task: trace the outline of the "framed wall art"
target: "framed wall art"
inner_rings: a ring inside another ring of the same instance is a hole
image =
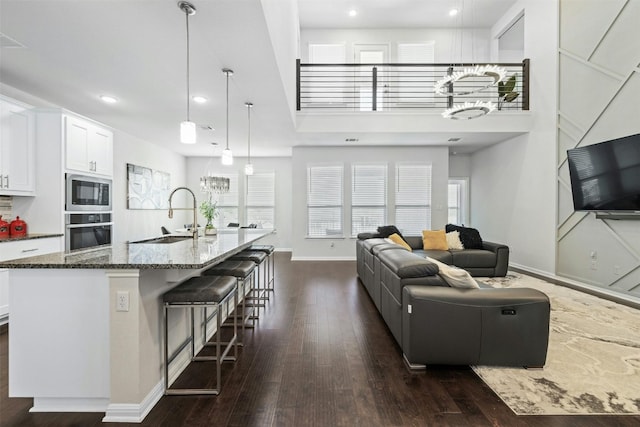
[[[128,187],[127,198],[127,209],[157,210],[168,209],[168,201],[170,190],[170,173],[155,170],[145,167],[131,164],[127,164],[127,183]]]

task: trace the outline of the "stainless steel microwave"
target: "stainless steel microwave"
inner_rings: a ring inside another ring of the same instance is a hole
[[[112,180],[87,176],[71,174],[66,174],[66,211],[112,211]]]

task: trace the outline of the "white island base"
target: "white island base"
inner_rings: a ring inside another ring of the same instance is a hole
[[[32,412],[105,412],[104,422],[141,422],[163,394],[162,327],[162,294],[184,279],[197,274],[198,270],[105,270],[82,269],[21,269],[11,271],[10,289],[9,382],[10,397],[34,397]],[[176,312],[170,326],[177,342],[184,339],[187,324]],[[116,296],[119,291],[129,292],[129,311],[116,311]],[[182,357],[183,363],[173,363],[171,377],[175,377],[188,364],[188,353]]]
[[[104,249],[73,254],[56,253],[0,263],[5,268],[9,268],[10,329],[9,334],[9,397],[34,397],[32,412],[105,412],[104,422],[141,422],[164,394],[163,341],[163,312],[162,295],[180,283],[249,246],[255,241],[273,232],[269,230],[221,231],[216,238],[160,245],[148,244],[120,244]],[[169,371],[169,385],[190,364],[190,346],[185,345],[190,334],[190,324],[187,310],[169,310],[169,354],[176,354]],[[215,334],[215,322],[208,322],[206,332],[200,327],[196,341],[196,351],[202,348],[203,341]],[[198,312],[197,323],[203,325],[203,319]],[[118,299],[123,297],[125,304],[117,304]]]

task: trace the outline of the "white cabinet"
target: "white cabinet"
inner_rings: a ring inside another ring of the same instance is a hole
[[[34,115],[30,107],[12,102],[4,98],[0,98],[0,195],[13,195],[24,196],[35,195],[35,152]]]
[[[0,325],[6,323],[6,318],[8,317],[9,309],[8,297],[9,277],[9,270],[5,269],[0,269]]]
[[[0,261],[5,261],[63,251],[62,237],[47,237],[45,238],[0,242]],[[6,323],[9,312],[9,270],[0,268],[0,324]]]
[[[113,173],[113,133],[110,131],[85,120],[70,116],[65,116],[65,137],[66,169],[95,174],[111,176]]]

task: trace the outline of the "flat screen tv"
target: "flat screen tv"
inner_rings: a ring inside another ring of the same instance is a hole
[[[574,207],[575,211],[611,211],[640,212],[640,133],[583,147],[572,149],[567,151]]]

